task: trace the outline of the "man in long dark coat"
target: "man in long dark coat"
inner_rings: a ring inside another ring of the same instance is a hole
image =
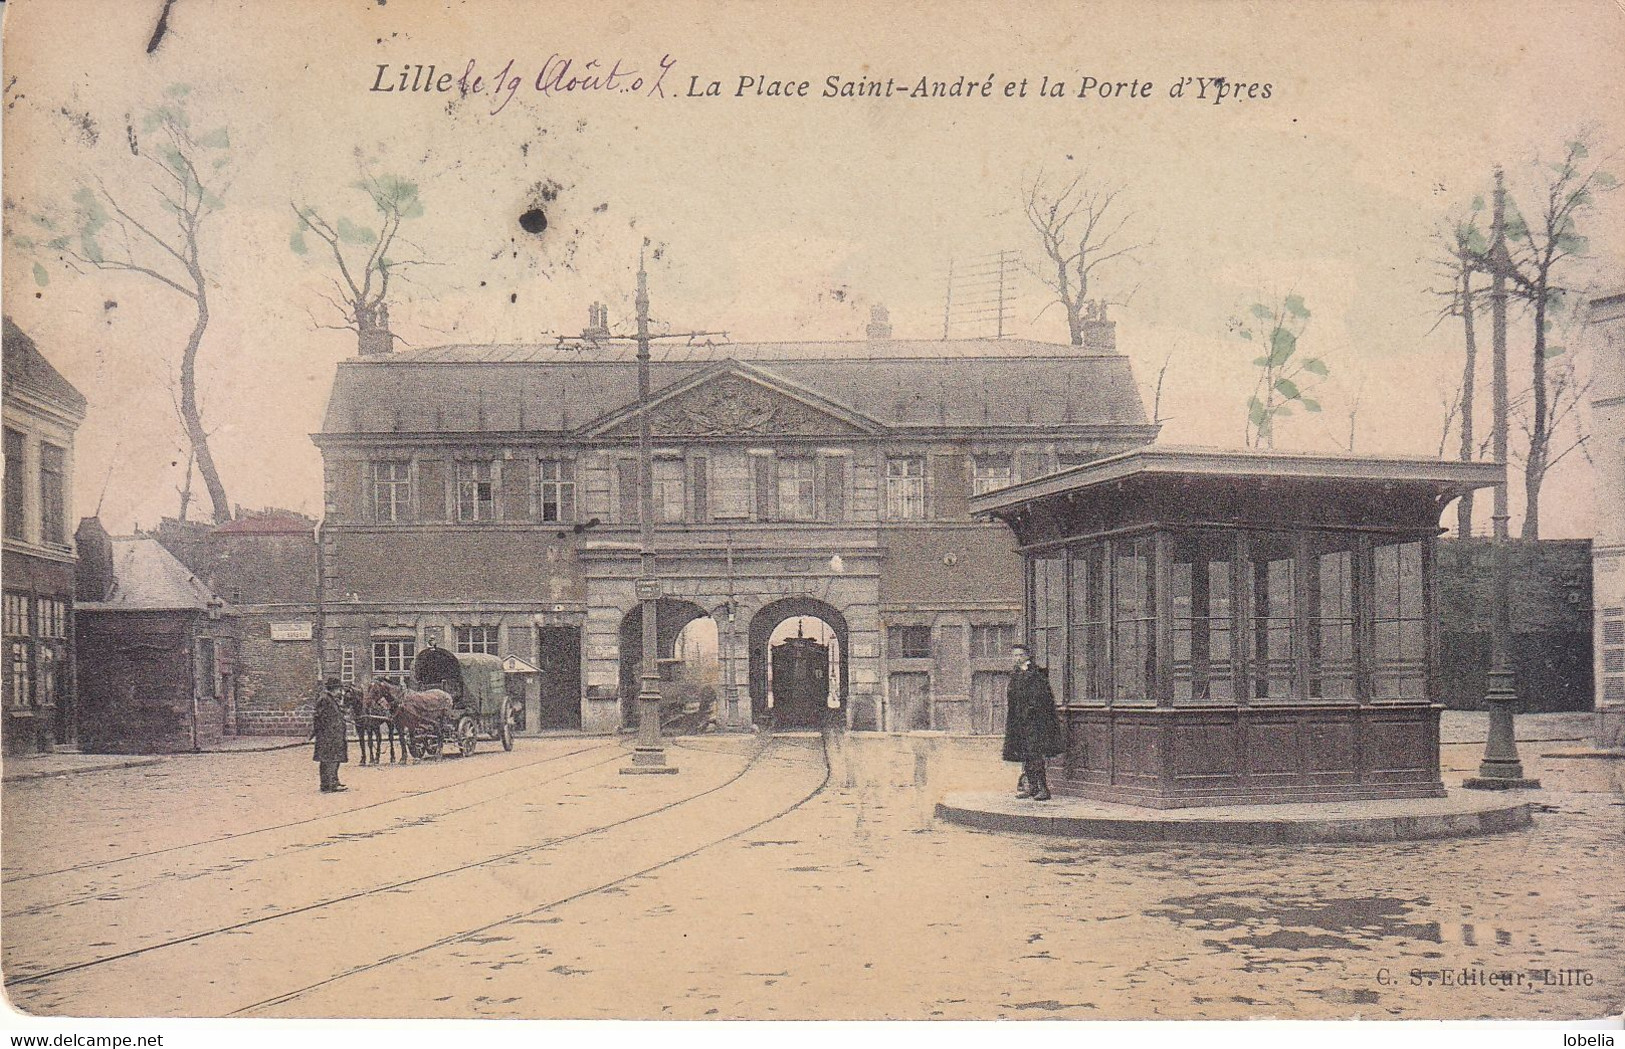
[[[1018,784],[1017,797],[1043,801],[1050,800],[1045,758],[1063,754],[1064,742],[1055,709],[1055,702],[1046,672],[1032,663],[1030,650],[1024,644],[1012,646],[1013,670],[1007,691],[1007,714],[1003,753],[1003,760],[1023,763],[1023,772]]]
[[[314,740],[313,759],[319,763],[321,792],[339,792],[349,789],[338,781],[338,766],[348,761],[348,744],[344,713],[340,698],[342,685],[337,678],[329,678],[314,708],[312,736]]]

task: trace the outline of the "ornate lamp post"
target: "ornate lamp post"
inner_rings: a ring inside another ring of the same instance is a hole
[[[642,652],[640,686],[638,697],[638,729],[630,766],[619,769],[622,774],[674,774],[678,769],[667,764],[660,728],[660,677],[658,667],[658,602],[663,591],[656,570],[651,419],[649,414],[650,372],[649,298],[645,265],[641,250],[635,301],[637,317],[637,351],[639,398],[640,508],[640,573],[636,583],[642,618]]]
[[[1465,788],[1495,790],[1539,788],[1539,780],[1525,777],[1516,746],[1513,709],[1517,701],[1515,677],[1509,663],[1510,550],[1508,532],[1508,483],[1504,474],[1494,490],[1491,659],[1486,696],[1489,718],[1486,748],[1477,776],[1464,781]],[[1494,458],[1504,468],[1508,460],[1508,397],[1506,335],[1507,305],[1506,273],[1512,263],[1505,244],[1505,196],[1502,171],[1497,167],[1490,254],[1493,344]]]

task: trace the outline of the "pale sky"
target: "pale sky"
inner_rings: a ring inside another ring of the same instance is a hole
[[[14,0],[5,15],[4,171],[9,220],[70,199],[93,173],[133,207],[149,209],[148,173],[129,151],[124,127],[184,83],[194,128],[227,127],[232,143],[222,199],[203,236],[213,316],[201,359],[206,421],[232,502],[320,512],[320,458],[312,444],[337,361],[356,352],[350,333],[321,329],[329,270],[290,251],[291,200],[364,221],[367,202],[352,188],[362,164],[419,182],[426,213],[405,231],[432,261],[393,303],[394,329],[410,344],[546,341],[584,326],[588,302],[606,301],[614,328],[627,324],[638,246],[645,236],[661,249],[650,269],[654,316],[677,329],[727,330],[735,340],[860,338],[870,303],[887,304],[898,338],[940,338],[948,263],[1010,248],[1033,260],[1037,244],[1021,212],[1021,184],[1041,171],[1067,179],[1087,164],[1098,184],[1121,184],[1144,248],[1137,263],[1101,273],[1108,292],[1139,291],[1117,317],[1119,343],[1148,385],[1168,354],[1164,441],[1239,445],[1254,351],[1226,333],[1228,319],[1262,296],[1297,292],[1313,313],[1302,343],[1329,363],[1323,415],[1283,423],[1279,447],[1330,450],[1343,438],[1358,389],[1357,451],[1437,453],[1443,385],[1460,366],[1459,326],[1432,327],[1432,231],[1447,210],[1488,189],[1491,165],[1505,163],[1514,191],[1531,184],[1534,156],[1552,157],[1585,127],[1604,155],[1620,148],[1625,14],[1616,3],[1407,3],[603,4],[298,0],[273,4],[176,0],[158,50],[146,53],[161,0]],[[165,384],[192,322],[184,298],[138,277],[95,272],[76,276],[47,258],[50,284],[38,286],[29,257],[6,247],[4,308],[91,402],[77,445],[76,509],[101,514],[115,533],[174,513],[186,455]],[[533,81],[553,54],[635,68],[652,81],[669,55],[663,98],[643,92],[538,94]],[[372,92],[379,63],[493,77],[511,58],[523,84],[494,116],[492,94]],[[820,98],[827,77],[955,81],[995,79],[993,99]],[[1602,293],[1625,286],[1624,193],[1612,194],[1587,221],[1595,262],[1568,275]],[[1588,464],[1575,454],[1550,479],[1542,519],[1547,537],[1591,535]],[[1064,317],[1023,272],[1008,334],[1064,342]],[[1181,76],[1270,84],[1270,97],[1209,102],[1168,97]],[[733,97],[743,77],[810,82],[809,98]],[[1146,98],[1075,98],[1082,77],[1152,83]],[[516,218],[550,185],[549,231],[524,234]],[[1514,384],[1527,367],[1528,322],[1513,323]],[[691,79],[720,82],[723,98],[685,98]],[[1064,83],[1066,98],[1037,97],[1044,76]],[[1026,78],[1028,98],[1004,98],[1004,85]]]

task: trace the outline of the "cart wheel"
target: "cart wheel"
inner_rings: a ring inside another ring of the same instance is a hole
[[[472,756],[475,752],[477,744],[477,732],[473,717],[463,716],[457,724],[457,744],[463,757]]]
[[[514,732],[512,723],[510,718],[506,714],[503,718],[500,733],[501,741],[504,751],[512,752],[514,745]]]
[[[443,738],[438,730],[425,728],[421,732],[419,743],[421,750],[421,757],[426,760],[437,760],[442,756]]]

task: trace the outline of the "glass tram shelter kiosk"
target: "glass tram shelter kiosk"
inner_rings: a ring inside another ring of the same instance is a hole
[[[1014,530],[1026,564],[1026,619],[1036,664],[1048,670],[1068,742],[1056,792],[1158,808],[1218,805],[1440,797],[1435,548],[1444,504],[1468,491],[1502,482],[1504,467],[1494,464],[1147,447],[973,498],[972,511],[1003,520]]]

